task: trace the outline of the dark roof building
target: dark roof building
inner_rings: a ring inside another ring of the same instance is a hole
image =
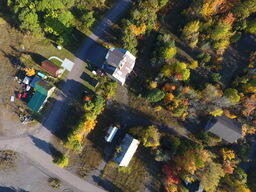
[[[64,70],[56,65],[50,61],[48,60],[46,60],[42,62],[41,65],[42,68],[51,75],[55,77],[57,77],[63,73],[64,71]]]
[[[122,85],[124,85],[125,82],[127,77],[134,67],[136,59],[130,52],[124,49],[112,48],[110,48],[105,58],[106,60],[105,64],[102,66],[103,70],[109,74],[111,78],[112,78],[117,81]]]
[[[230,143],[236,142],[238,139],[242,137],[242,132],[240,124],[237,122],[224,116],[220,116],[222,117],[211,117],[207,123],[206,127],[205,127],[207,132],[208,131],[212,133]]]

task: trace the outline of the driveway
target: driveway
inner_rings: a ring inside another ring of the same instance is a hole
[[[67,76],[67,78],[61,89],[51,110],[43,120],[42,124],[32,136],[22,135],[16,138],[8,138],[0,140],[0,149],[10,149],[21,153],[34,162],[34,164],[44,172],[48,172],[77,189],[77,191],[92,192],[99,192],[105,191],[93,185],[64,169],[59,167],[52,163],[52,157],[50,153],[51,148],[55,147],[50,143],[55,136],[56,131],[61,127],[63,120],[67,114],[66,113],[70,103],[77,94],[79,94],[82,87],[82,79],[80,78],[85,67],[85,63],[82,61],[90,62],[90,64],[98,68],[104,60],[107,49],[96,43],[100,38],[104,39],[108,30],[114,22],[118,21],[124,14],[131,4],[131,0],[119,0],[114,7],[110,10],[102,21],[95,28],[92,33],[85,41],[82,46],[76,54],[75,65],[72,71]]]

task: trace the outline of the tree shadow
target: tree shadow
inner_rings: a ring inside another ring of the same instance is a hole
[[[29,192],[29,191],[22,189],[19,188],[17,189],[13,187],[6,187],[0,186],[0,192]]]
[[[91,65],[91,68],[96,69],[97,69],[101,68],[105,60],[105,57],[108,51],[109,50],[98,43],[94,40],[89,37],[88,37],[84,40],[83,44],[78,51],[74,52],[75,56],[85,62]]]
[[[60,155],[62,153],[59,151],[50,143],[45,142],[45,141],[38,138],[34,136],[30,136],[30,137],[35,145],[37,147],[50,155],[54,156],[55,157]]]
[[[116,186],[111,182],[105,179],[103,179],[97,176],[92,176],[92,177],[94,181],[95,182],[100,186],[104,188],[105,190],[113,192],[122,192],[122,190],[118,187]]]
[[[177,133],[174,129],[164,125],[154,122],[151,117],[147,115],[142,112],[125,105],[113,102],[107,106],[105,110],[102,114],[98,116],[96,128],[87,135],[87,138],[93,143],[95,148],[101,153],[104,160],[109,162],[113,157],[115,150],[116,146],[118,146],[121,142],[128,130],[133,127],[140,126],[157,125],[160,131],[177,135]],[[109,126],[114,124],[119,124],[120,128],[116,134],[112,142],[111,143],[107,143],[104,138],[109,127]]]
[[[39,65],[41,65],[41,61],[42,63],[45,59],[46,60],[48,59],[43,56],[37,53],[29,52],[23,52],[26,54],[30,55],[34,62],[38,64]]]
[[[13,67],[25,67],[25,66],[20,60],[18,57],[5,52],[6,51],[1,50],[1,51],[6,58],[8,58]]]

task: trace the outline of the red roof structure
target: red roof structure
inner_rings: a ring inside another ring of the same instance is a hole
[[[63,71],[62,69],[50,61],[48,60],[46,60],[42,62],[41,65],[42,68],[51,75],[55,77],[58,77]]]

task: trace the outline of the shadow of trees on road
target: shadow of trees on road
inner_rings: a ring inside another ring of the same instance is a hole
[[[25,190],[19,188],[17,189],[13,187],[6,187],[0,186],[0,192],[30,192]]]
[[[30,137],[35,145],[37,147],[50,155],[54,156],[52,157],[56,157],[60,156],[61,152],[56,149],[51,143],[45,142],[45,141],[38,138],[34,136],[30,136]]]

